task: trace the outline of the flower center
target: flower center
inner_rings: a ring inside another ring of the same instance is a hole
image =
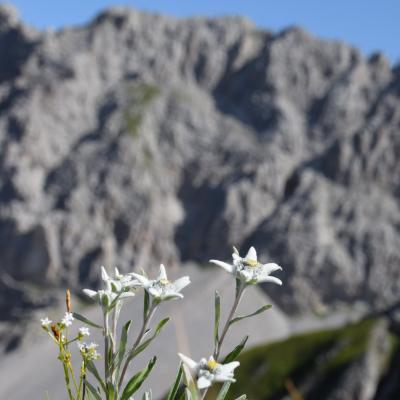
[[[207,367],[212,371],[214,371],[218,366],[219,364],[214,360],[212,359],[207,362]]]
[[[170,282],[168,279],[160,279],[159,282],[162,286],[165,286],[171,283]]]
[[[258,264],[257,260],[250,259],[246,259],[244,260],[246,265],[250,267],[257,267],[258,265]]]

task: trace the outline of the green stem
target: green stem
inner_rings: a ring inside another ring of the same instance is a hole
[[[118,389],[119,390],[121,388],[125,374],[130,363],[134,356],[134,352],[136,349],[140,344],[146,332],[149,323],[158,305],[158,303],[152,303],[152,304],[147,315],[143,317],[143,323],[140,331],[134,343],[124,364],[121,375],[119,380]]]
[[[241,300],[244,290],[246,287],[246,285],[239,281],[238,285],[234,302],[228,316],[221,335],[215,347],[214,352],[214,358],[217,362],[218,357],[219,357],[222,345],[223,342],[228,331],[230,326],[230,322],[231,322],[234,316],[238,306]]]
[[[79,387],[75,378],[75,375],[70,361],[68,361],[68,367],[70,371],[73,383],[74,383],[75,389],[78,394],[79,392]],[[79,395],[78,398],[79,400]]]
[[[109,360],[109,323],[108,312],[104,310],[104,346],[105,350],[104,359],[104,367],[105,381],[106,387],[108,387],[109,375],[109,366],[108,368]],[[107,391],[106,396],[106,400],[108,400],[109,399],[108,390]]]
[[[58,339],[59,353],[59,358],[63,365],[65,384],[66,382],[66,387],[68,394],[70,400],[74,400],[70,385],[70,380],[67,362],[65,349],[61,340],[61,334]]]
[[[66,387],[68,394],[70,400],[74,400],[70,386],[70,384],[68,368],[64,361],[63,361],[64,377],[66,383]]]

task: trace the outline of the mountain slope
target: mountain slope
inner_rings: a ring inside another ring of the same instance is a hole
[[[272,259],[283,266],[284,289],[268,288],[272,298],[288,312],[359,300],[378,307],[393,302],[399,291],[400,226],[399,189],[400,72],[378,54],[366,59],[356,50],[341,43],[318,40],[296,27],[276,34],[258,29],[246,20],[238,18],[177,20],[121,7],[105,11],[86,26],[39,33],[23,25],[9,8],[0,6],[0,58],[6,61],[0,65],[0,234],[1,277],[0,314],[3,320],[19,316],[21,308],[40,306],[54,300],[42,297],[40,288],[66,286],[77,288],[97,284],[99,264],[119,265],[122,270],[190,260],[204,263],[210,258],[229,258],[231,244],[246,250],[251,243],[258,247],[262,260]]]

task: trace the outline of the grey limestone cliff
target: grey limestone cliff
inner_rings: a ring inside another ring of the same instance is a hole
[[[24,26],[9,7],[0,6],[0,319],[16,317],[22,308],[40,306],[53,300],[51,295],[44,299],[41,288],[69,286],[76,289],[97,283],[99,264],[117,265],[123,270],[190,260],[205,264],[210,257],[228,260],[232,244],[246,251],[250,243],[258,247],[262,261],[272,259],[283,266],[284,291],[268,288],[275,301],[289,312],[360,300],[379,307],[397,300],[400,286],[400,155],[400,71],[379,54],[367,58],[343,43],[319,40],[295,27],[275,34],[258,28],[245,19],[235,18],[178,20],[125,8],[108,9],[84,26],[41,32]]]

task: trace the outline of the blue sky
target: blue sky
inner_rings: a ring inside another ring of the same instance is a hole
[[[279,30],[290,25],[298,25],[304,27],[310,32],[320,37],[338,39],[342,40],[358,47],[365,53],[369,54],[377,50],[382,51],[392,62],[400,61],[400,0],[338,0],[334,1],[314,0],[203,0],[134,0],[116,1],[94,0],[12,0],[7,2],[14,4],[19,10],[21,16],[24,21],[39,28],[50,27],[57,28],[67,25],[74,25],[86,22],[102,9],[112,5],[129,5],[144,10],[149,10],[181,17],[200,15],[216,16],[230,14],[247,16],[259,26],[274,30]]]

